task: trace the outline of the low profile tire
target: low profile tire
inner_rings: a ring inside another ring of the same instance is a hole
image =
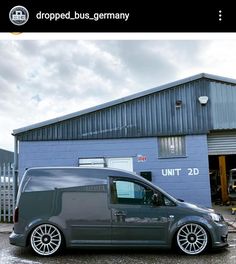
[[[201,253],[205,251],[208,245],[209,238],[208,237],[207,231],[200,225],[195,223],[189,223],[184,225],[178,230],[176,238],[177,245],[180,250],[184,253],[188,255],[196,255]]]
[[[54,226],[50,224],[43,224],[36,227],[31,234],[30,239],[30,244],[33,250],[38,254],[42,256],[50,256],[55,254],[61,249],[62,245],[62,237],[60,231]]]

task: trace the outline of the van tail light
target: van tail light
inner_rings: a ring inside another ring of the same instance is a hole
[[[18,223],[19,215],[19,209],[20,208],[16,207],[14,213],[13,219],[14,223]]]

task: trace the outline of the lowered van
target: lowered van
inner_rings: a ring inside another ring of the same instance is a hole
[[[18,193],[14,217],[14,229],[9,238],[11,244],[24,247],[29,245],[38,255],[49,256],[55,254],[63,247],[98,247],[102,246],[127,247],[141,246],[145,247],[168,248],[175,246],[185,254],[196,255],[210,248],[227,247],[227,240],[228,228],[222,216],[209,209],[177,200],[161,189],[138,175],[121,170],[105,168],[94,168],[54,167],[52,168],[33,168],[26,171],[21,182]]]

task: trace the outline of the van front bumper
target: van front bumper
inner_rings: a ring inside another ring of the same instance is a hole
[[[10,235],[9,238],[9,240],[10,244],[23,247],[26,247],[26,238],[24,234],[18,234],[13,231]]]
[[[212,246],[214,248],[218,248],[227,247],[228,245],[227,239],[228,237],[228,226],[224,221],[223,223],[215,224],[214,234],[214,238]]]

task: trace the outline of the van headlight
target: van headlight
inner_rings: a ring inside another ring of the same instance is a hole
[[[209,213],[209,215],[214,222],[221,222],[222,219],[220,215],[215,213]]]

